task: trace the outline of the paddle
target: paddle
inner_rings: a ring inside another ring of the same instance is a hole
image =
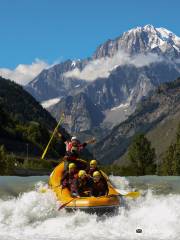
[[[127,192],[122,193],[122,189],[121,192],[121,194],[117,188],[116,190],[118,194],[117,195],[115,194],[112,196],[122,196],[127,197],[136,198],[140,196],[140,192],[131,192],[127,193]],[[112,184],[108,176],[101,170],[100,171],[101,173],[108,183],[112,185]],[[111,196],[110,194],[109,196]]]
[[[52,140],[54,137],[54,136],[57,132],[60,125],[64,120],[64,112],[61,116],[59,121],[53,132],[51,137],[43,153],[41,157],[42,161],[44,159],[50,145]]]
[[[59,211],[65,207],[74,200],[80,197],[76,197],[67,202],[61,205],[58,209],[58,211]]]
[[[122,196],[134,198],[136,198],[140,196],[140,192],[130,192],[124,195],[120,193],[121,195]]]
[[[140,192],[130,192],[128,193],[123,193],[125,194],[121,193],[117,194],[107,195],[110,197],[116,196],[120,196],[127,197],[136,198],[140,196]]]
[[[40,188],[39,191],[41,193],[46,193],[47,189],[45,188]]]

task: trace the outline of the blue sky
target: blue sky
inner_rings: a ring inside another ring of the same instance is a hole
[[[34,0],[0,0],[0,68],[7,68],[14,69],[20,64],[31,64],[38,58],[51,64],[55,61],[62,61],[71,58],[84,58],[92,55],[98,45],[111,38],[115,38],[125,31],[133,27],[145,25],[149,23],[157,27],[163,27],[167,28],[180,36],[180,16],[179,12],[180,6],[180,1],[176,0],[153,0],[149,1],[137,0],[131,0],[127,1],[121,0]]]

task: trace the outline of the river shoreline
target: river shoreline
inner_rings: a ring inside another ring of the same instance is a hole
[[[45,169],[16,169],[14,172],[13,176],[25,177],[34,176],[46,176],[51,174],[49,173],[51,173],[53,169],[49,170]]]

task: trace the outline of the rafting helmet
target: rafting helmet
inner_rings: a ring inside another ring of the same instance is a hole
[[[97,161],[95,160],[91,160],[90,163],[90,167],[93,167],[91,166],[96,167],[97,165]]]
[[[86,175],[86,171],[84,170],[80,170],[78,174],[78,178],[79,176],[80,178],[85,176]]]
[[[71,139],[71,141],[76,140],[77,140],[77,137],[75,136],[74,135]]]
[[[74,163],[70,163],[68,167],[69,167],[69,170],[74,169],[76,168],[76,164]]]
[[[99,171],[95,171],[93,174],[93,178],[100,177],[101,177],[101,175]]]

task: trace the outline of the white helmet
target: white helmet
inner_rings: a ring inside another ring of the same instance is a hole
[[[77,140],[77,137],[75,136],[74,135],[71,139],[71,141],[76,140]]]

